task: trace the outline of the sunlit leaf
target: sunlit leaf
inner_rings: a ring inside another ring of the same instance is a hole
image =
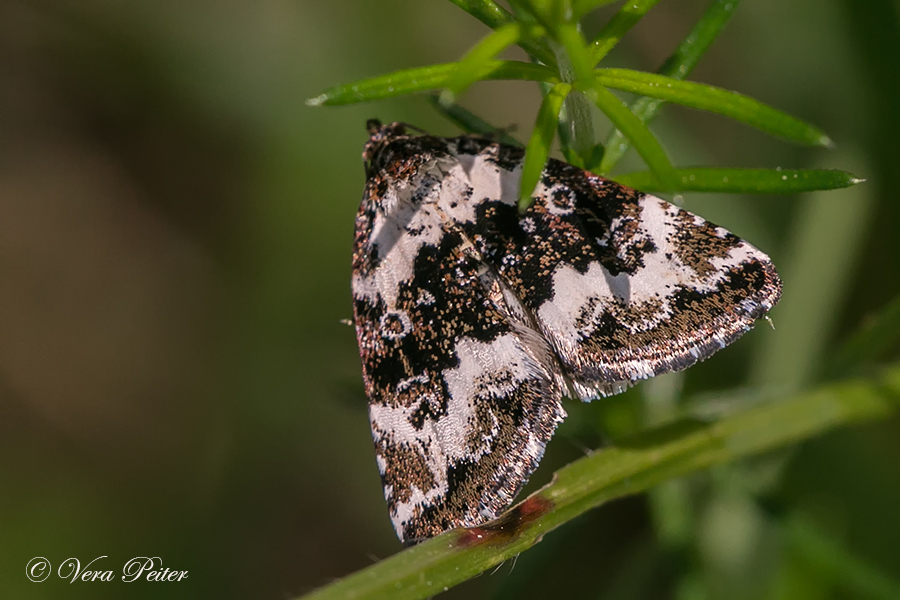
[[[520,212],[524,212],[532,203],[532,196],[547,160],[554,137],[560,109],[566,96],[572,89],[570,85],[565,83],[558,83],[545,96],[541,105],[533,132],[526,149],[526,154],[522,172],[518,205]]]
[[[630,29],[656,4],[660,0],[629,0],[624,5],[601,30],[591,45],[591,51],[595,65],[600,62]]]
[[[399,71],[332,88],[306,102],[309,106],[336,106],[376,100],[419,92],[432,91],[445,87],[448,79],[455,71],[459,63],[446,63],[442,64]],[[542,65],[517,61],[502,61],[495,60],[484,63],[477,79],[490,80],[519,80],[544,81],[555,83],[558,79],[554,71]]]
[[[445,105],[451,105],[459,95],[473,83],[481,79],[487,65],[491,63],[498,54],[524,37],[536,37],[541,33],[537,28],[516,23],[510,23],[502,26],[484,38],[469,51],[458,64],[456,68],[448,78],[445,84],[445,90],[441,93],[440,100]]]
[[[598,69],[597,74],[598,80],[605,86],[675,103],[692,108],[720,114],[789,140],[810,145],[829,146],[833,143],[824,132],[813,126],[787,114],[741,94],[715,87],[698,83],[681,81],[660,75],[624,69]]]
[[[572,4],[573,16],[573,21],[578,21],[589,12],[600,7],[620,1],[621,0],[574,0]]]
[[[850,187],[862,181],[850,173],[838,170],[743,169],[695,167],[674,170],[678,182],[675,189],[667,188],[659,183],[651,172],[641,172],[618,175],[612,178],[624,185],[648,192],[665,192],[669,191],[690,192],[747,193],[764,193],[785,194]]]

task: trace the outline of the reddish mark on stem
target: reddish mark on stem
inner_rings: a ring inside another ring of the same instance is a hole
[[[457,546],[467,547],[498,540],[507,541],[514,537],[525,526],[550,511],[555,503],[541,496],[532,496],[494,520],[484,525],[468,528],[462,531],[457,539]]]

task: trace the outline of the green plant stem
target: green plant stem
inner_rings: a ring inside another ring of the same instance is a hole
[[[477,81],[485,66],[491,62],[495,56],[510,46],[525,38],[533,38],[543,33],[541,29],[531,26],[527,26],[520,23],[511,23],[502,26],[478,42],[459,62],[455,71],[445,82],[446,89],[441,93],[440,100],[446,106],[453,104],[458,96],[473,83]]]
[[[430,597],[499,564],[530,548],[549,532],[586,511],[623,496],[643,492],[665,480],[793,443],[836,427],[883,417],[895,411],[900,393],[900,364],[871,379],[844,381],[784,399],[780,399],[716,422],[683,421],[660,429],[645,432],[569,464],[555,474],[552,482],[497,519],[494,526],[450,531],[307,595],[305,600],[390,598],[412,600]]]
[[[449,0],[454,4],[470,14],[492,29],[495,30],[504,25],[515,22],[515,17],[492,0]],[[540,40],[524,39],[519,41],[518,45],[530,55],[546,65],[555,66],[555,57],[547,44]]]
[[[560,138],[560,143],[569,162],[583,168],[588,168],[593,149],[597,143],[594,132],[594,127],[590,103],[583,93],[576,91],[572,91],[567,95],[560,112],[558,127]],[[566,47],[553,43],[552,47],[555,53],[561,79],[567,83],[575,83],[577,76]],[[578,161],[573,163],[571,159],[578,157]]]

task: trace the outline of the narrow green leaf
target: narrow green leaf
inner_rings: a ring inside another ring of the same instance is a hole
[[[442,88],[455,71],[459,63],[441,64],[399,71],[331,88],[320,95],[305,102],[310,106],[336,106],[376,100],[412,93],[432,91]],[[487,80],[520,80],[557,82],[558,78],[553,70],[541,65],[517,61],[500,61],[494,60],[486,62],[478,75],[478,79]]]
[[[879,359],[900,342],[900,295],[875,314],[865,320],[862,326],[843,344],[830,361],[826,374],[835,377],[849,373],[858,367]]]
[[[702,16],[674,52],[663,64],[659,70],[659,74],[681,80],[686,78],[712,44],[735,11],[741,0],[712,0]]]
[[[454,4],[461,8],[492,29],[497,29],[506,24],[516,21],[515,17],[492,0],[449,0]],[[537,39],[523,39],[517,44],[530,55],[546,65],[555,66],[555,60],[552,52],[544,40]]]
[[[595,88],[597,106],[612,121],[613,125],[623,132],[631,141],[637,151],[647,164],[658,182],[665,188],[673,191],[677,189],[679,182],[674,169],[658,141],[642,122],[631,111],[627,105],[598,82]]]
[[[565,23],[558,26],[555,33],[560,43],[564,48],[569,58],[576,81],[582,90],[592,89],[595,79],[592,59],[585,40],[575,23]]]
[[[526,211],[532,203],[532,195],[540,179],[541,174],[548,158],[558,120],[559,111],[566,96],[572,89],[570,85],[565,83],[557,83],[544,98],[541,105],[533,132],[527,146],[521,179],[518,205],[520,213]]]
[[[532,547],[549,532],[589,510],[617,498],[642,492],[664,481],[806,439],[837,427],[884,417],[897,410],[897,396],[900,392],[900,366],[895,366],[876,379],[841,382],[789,398],[782,398],[714,422],[684,421],[642,433],[573,462],[557,472],[552,482],[508,511],[491,525],[448,532],[397,554],[303,597],[308,600],[395,598],[399,600],[415,600],[432,596],[475,576]]]
[[[665,192],[669,191],[688,192],[751,193],[766,193],[785,194],[850,187],[863,181],[848,172],[837,170],[738,169],[719,168],[697,168],[676,169],[677,186],[673,189],[661,185],[651,172],[641,172],[618,175],[613,178],[621,184],[648,192]]]
[[[733,13],[740,0],[713,0],[697,23],[671,56],[665,62],[659,71],[660,74],[681,80],[687,77],[699,61],[700,57],[708,50]],[[609,173],[631,145],[620,131],[614,130],[607,139],[605,156],[596,171],[602,174]],[[632,105],[632,111],[645,123],[649,123],[656,115],[663,104],[662,100],[643,97],[636,100]]]
[[[445,117],[467,133],[478,135],[497,140],[498,142],[524,148],[524,144],[509,134],[503,129],[492,125],[466,109],[456,104],[449,106],[444,106],[435,95],[429,95],[428,98],[433,107]]]
[[[519,23],[510,23],[502,26],[478,42],[459,62],[456,68],[445,84],[445,90],[441,93],[440,100],[446,106],[451,105],[460,94],[473,83],[479,80],[487,64],[491,63],[495,56],[524,37],[536,37],[540,32],[532,26],[525,26]]]
[[[572,10],[573,14],[572,21],[579,21],[587,14],[591,11],[606,5],[621,1],[619,0],[574,0],[572,4]]]
[[[620,40],[659,0],[629,0],[625,4],[601,30],[591,45],[591,51],[595,65],[601,61]]]
[[[741,94],[712,86],[693,82],[687,82],[660,75],[624,69],[599,69],[596,74],[601,84],[608,87],[663,100],[696,109],[716,113],[750,125],[768,133],[796,142],[810,145],[829,146],[833,143],[824,132],[813,126],[787,114]]]

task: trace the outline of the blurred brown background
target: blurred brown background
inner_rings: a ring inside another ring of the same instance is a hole
[[[0,598],[289,598],[400,550],[388,519],[373,457],[354,333],[339,321],[350,316],[349,267],[352,226],[364,179],[360,156],[368,117],[411,122],[441,135],[457,133],[418,97],[340,108],[307,108],[303,101],[333,85],[406,67],[455,60],[488,29],[445,0],[196,2],[1,0],[0,5]],[[698,396],[748,382],[799,387],[821,378],[824,356],[869,314],[900,292],[900,169],[896,147],[900,132],[900,4],[887,0],[746,0],[692,78],[748,94],[823,127],[838,144],[834,151],[796,147],[716,117],[668,107],[654,127],[678,165],[841,167],[869,180],[860,188],[795,197],[687,197],[686,206],[746,237],[772,255],[786,280],[783,304],[772,314],[779,329],[762,328],[686,376],[685,390]],[[777,511],[737,493],[702,494],[712,484],[729,488],[733,469],[693,479],[705,501],[696,506],[696,541],[675,557],[657,542],[645,497],[613,503],[556,532],[509,569],[468,582],[450,594],[456,597],[686,598],[695,573],[704,597],[850,598],[856,596],[786,554],[777,516],[783,508],[814,513],[834,540],[884,575],[900,577],[900,422],[896,420],[829,434],[779,457],[779,475],[764,494]],[[664,0],[617,48],[607,65],[656,69],[702,13],[704,0]],[[111,583],[26,580],[25,566],[33,556],[47,557],[55,570],[69,556],[85,563],[106,554],[94,567],[116,572],[134,556],[159,556],[165,566],[190,573],[179,583]],[[498,126],[516,125],[526,139],[540,99],[534,84],[479,83],[462,102]],[[640,404],[640,387],[602,407],[577,407],[550,449],[534,483],[548,482],[551,471],[602,442],[593,424],[601,411]],[[586,23],[596,32],[608,10]]]

